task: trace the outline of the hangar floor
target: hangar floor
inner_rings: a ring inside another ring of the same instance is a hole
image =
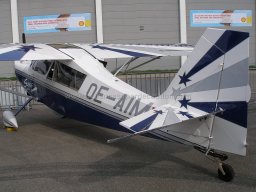
[[[198,152],[189,147],[173,143],[163,142],[139,136],[123,142],[112,144],[106,144],[106,139],[118,137],[124,134],[118,132],[93,126],[68,119],[63,119],[46,107],[40,105],[34,106],[32,110],[22,112],[18,118],[20,127],[18,132],[7,132],[3,129],[0,129],[0,191],[31,191],[35,192],[40,191],[68,192],[73,191],[159,191],[187,191],[191,192],[205,191],[209,192],[214,191],[256,191],[256,109],[256,105],[249,108],[248,149],[248,155],[245,157],[230,155],[228,162],[235,168],[236,176],[233,182],[227,183],[220,181],[217,177],[216,171],[217,167]]]

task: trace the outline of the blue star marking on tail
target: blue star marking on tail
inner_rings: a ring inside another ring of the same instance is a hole
[[[180,79],[179,85],[180,84],[182,84],[183,83],[186,87],[187,85],[186,86],[187,82],[191,81],[187,75],[186,76],[186,72],[184,72],[183,76],[179,75]]]
[[[193,116],[187,112],[179,111],[180,112],[177,114],[182,114],[180,115],[185,116],[189,118],[193,118]]]
[[[186,99],[186,96],[184,96],[182,100],[178,100],[181,104],[180,108],[185,107],[187,110],[188,101],[189,103],[190,99]]]

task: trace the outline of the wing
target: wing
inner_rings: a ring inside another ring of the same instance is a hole
[[[63,48],[79,48],[84,50],[92,55],[96,58],[100,60],[109,59],[123,58],[140,57],[154,57],[173,56],[177,56],[188,55],[193,51],[193,47],[181,44],[164,46],[162,45],[139,45],[103,44],[59,44],[56,48],[56,45],[52,44],[2,44],[0,47],[0,61],[9,61],[32,60],[71,60],[72,58],[60,50]]]
[[[186,56],[190,54],[192,52],[193,48],[192,46],[182,44],[170,45],[128,45],[122,44],[124,45],[118,44],[73,44],[87,51],[93,55],[98,59],[100,60],[109,59],[121,58],[140,57],[148,57],[157,56],[155,57],[164,56]]]
[[[71,60],[72,58],[67,55],[59,50],[53,47],[46,44],[1,44],[0,47],[0,61],[10,61],[31,60]]]

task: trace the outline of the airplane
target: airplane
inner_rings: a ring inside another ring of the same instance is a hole
[[[247,110],[251,92],[248,79],[249,33],[223,29],[207,28],[194,47],[182,44],[164,45],[106,44],[83,44],[79,43],[45,44],[34,43],[22,44],[0,44],[0,61],[15,61],[15,75],[27,91],[28,99],[16,113],[7,110],[3,112],[3,122],[6,127],[18,128],[16,117],[30,101],[35,100],[44,104],[55,111],[66,117],[91,124],[126,132],[125,136],[109,139],[107,143],[119,142],[137,135],[141,135],[165,141],[176,142],[193,147],[218,164],[218,177],[222,180],[228,182],[234,178],[234,171],[232,166],[223,162],[229,157],[224,153],[230,153],[245,156],[247,145],[246,139],[247,135]],[[181,67],[168,87],[160,96],[153,97],[137,89],[117,78],[117,74],[140,57],[151,59],[141,65],[165,56],[188,56],[187,60]],[[106,59],[118,59],[125,58],[129,60],[113,73],[106,69]]]

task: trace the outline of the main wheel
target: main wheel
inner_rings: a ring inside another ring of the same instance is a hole
[[[227,164],[222,163],[222,165],[221,165],[223,170],[225,174],[224,175],[220,169],[219,167],[218,170],[218,177],[222,180],[226,182],[227,182],[231,181],[234,177],[235,174],[233,169],[232,166],[231,166]]]

